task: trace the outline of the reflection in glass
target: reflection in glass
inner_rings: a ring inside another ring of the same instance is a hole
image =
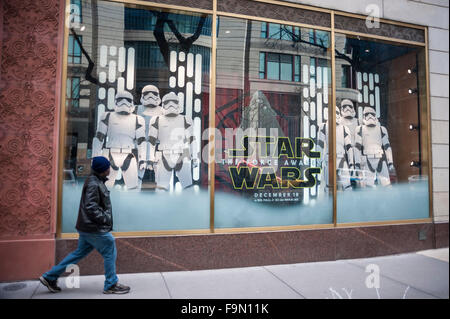
[[[211,17],[205,14],[189,14],[167,12],[160,10],[105,1],[82,0],[72,4],[79,7],[79,22],[71,25],[68,51],[67,88],[67,133],[64,169],[71,178],[63,184],[63,232],[74,232],[82,186],[90,171],[91,157],[102,155],[108,158],[112,164],[111,171],[107,185],[110,189],[114,216],[114,231],[138,231],[209,228],[209,203],[207,161],[201,161],[202,131],[208,128],[209,96],[209,76],[211,41]]]
[[[336,133],[337,147],[341,138],[351,137],[351,144],[344,147],[351,152],[346,154],[347,161],[354,163],[353,168],[340,166],[340,153],[337,148],[337,171],[338,181],[343,176],[350,176],[350,187],[345,187],[348,183],[338,188],[337,207],[338,223],[428,218],[428,195],[426,143],[421,132],[408,130],[409,123],[422,123],[421,129],[425,129],[425,74],[424,49],[411,46],[386,43],[380,41],[368,40],[336,34],[336,76],[345,72],[349,78],[356,78],[356,81],[337,82],[337,115],[339,119]],[[416,74],[408,74],[407,69],[416,67],[421,71]],[[418,94],[409,94],[408,89],[412,87],[418,89]],[[421,163],[416,167],[410,165],[412,160]],[[340,130],[344,126],[344,135]]]
[[[220,26],[217,41],[216,123],[215,228],[323,224],[332,223],[332,210],[331,197],[322,178],[320,158],[327,149],[325,144],[319,152],[317,134],[318,127],[322,124],[328,110],[331,60],[328,45],[329,33],[325,32],[319,35],[313,30],[271,23],[231,18],[219,17]],[[232,30],[228,34],[222,30]]]

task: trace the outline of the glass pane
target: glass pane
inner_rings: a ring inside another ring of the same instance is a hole
[[[77,99],[79,98],[80,80],[80,78],[73,78],[72,81],[72,98]]]
[[[81,0],[72,0],[70,1],[71,5],[71,9],[70,11],[73,23],[74,23],[77,25],[82,22],[82,11]]]
[[[263,22],[261,24],[261,38],[267,38],[267,23]]]
[[[280,62],[283,63],[287,63],[292,64],[292,55],[282,54],[280,54]]]
[[[280,26],[281,28],[280,24],[269,23],[269,38],[280,39],[281,37],[281,33]]]
[[[281,62],[280,69],[280,74],[281,80],[290,81],[292,81],[292,62],[293,56],[289,55],[281,55],[280,58]]]
[[[328,154],[328,144],[318,144],[318,132],[323,126],[328,107],[330,82],[324,80],[317,86],[317,80],[313,82],[314,97],[310,95],[311,85],[309,78],[309,55],[328,61],[327,67],[331,67],[331,50],[321,50],[300,40],[309,35],[309,29],[300,30],[302,36],[294,39],[289,43],[275,39],[261,39],[258,32],[262,22],[220,16],[220,26],[230,25],[241,31],[235,35],[220,33],[217,42],[216,137],[215,202],[215,227],[221,228],[320,224],[332,223],[332,202],[321,172],[321,159]],[[253,57],[261,57],[261,52],[267,52],[267,79],[259,79],[259,60]],[[307,67],[307,83],[295,82],[293,78],[293,65],[296,60],[297,81],[300,81],[300,68]]]
[[[80,46],[78,42],[74,40],[74,48],[73,55],[77,57],[80,57],[81,55],[81,50]],[[82,38],[80,35],[79,40],[82,44]]]
[[[284,63],[280,65],[282,66],[281,67],[280,74],[281,80],[288,81],[292,81],[292,64],[288,64]]]
[[[202,140],[202,132],[208,128],[210,63],[211,55],[211,16],[203,14],[165,12],[160,9],[105,1],[82,0],[83,27],[71,30],[71,39],[78,37],[83,39],[82,44],[88,56],[81,60],[81,48],[77,45],[68,47],[82,66],[67,66],[67,77],[74,79],[69,87],[72,99],[68,105],[81,108],[76,112],[67,112],[67,132],[64,168],[65,175],[74,177],[63,181],[62,232],[76,232],[75,226],[83,183],[91,173],[90,166],[92,156],[104,155],[113,163],[107,186],[110,190],[113,210],[114,231],[141,231],[195,229],[209,229],[209,216],[208,167],[207,157],[201,160],[202,149],[207,144],[207,140]],[[124,96],[130,99],[116,100],[116,96]],[[93,69],[92,74],[86,74],[86,69]]]
[[[330,44],[330,36],[329,32],[316,30],[316,44],[318,44],[324,47],[328,48]]]
[[[292,40],[293,30],[291,26],[287,26],[283,25],[281,29],[282,29],[282,34],[281,38],[284,40]]]
[[[279,63],[280,56],[277,54],[270,53],[268,54],[267,71],[267,78],[270,79],[275,80],[279,80],[280,78],[280,61]]]
[[[311,77],[315,77],[315,72],[316,62],[316,58],[312,58],[311,56],[310,61],[310,67],[309,72]]]
[[[311,30],[313,29],[309,30],[309,41],[311,44],[315,44],[316,43],[315,40],[315,30]]]
[[[295,56],[294,70],[295,76],[294,80],[295,82],[299,82],[300,80],[300,74],[301,70],[300,61],[300,56]]]
[[[340,54],[336,55],[336,75],[346,80],[337,83],[338,100],[336,141],[337,145],[337,184],[338,188],[337,207],[338,222],[343,223],[425,218],[429,217],[428,181],[427,170],[428,162],[426,149],[427,139],[425,134],[427,126],[426,118],[425,61],[422,48],[336,34],[336,49]],[[415,73],[409,74],[408,69],[418,69]],[[346,50],[352,53],[341,59]],[[349,78],[357,78],[350,82]]]
[[[72,79],[68,78],[66,80],[66,97],[70,99],[72,96],[72,89],[71,80]]]
[[[69,56],[73,56],[74,54],[74,39],[72,35],[69,35],[68,44],[68,54]]]
[[[260,73],[260,77],[261,79],[265,78],[265,54],[266,53],[262,52],[260,54],[260,69],[259,67]]]

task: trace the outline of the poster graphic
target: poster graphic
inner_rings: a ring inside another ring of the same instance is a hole
[[[244,108],[240,125],[237,129],[225,128],[225,143],[224,157],[219,162],[220,172],[225,173],[230,192],[237,191],[247,195],[257,202],[303,202],[304,192],[318,185],[321,168],[309,165],[321,157],[320,152],[316,151],[315,141],[307,136],[307,138],[286,134],[278,121],[278,115],[263,92],[257,90],[252,96],[248,107]]]

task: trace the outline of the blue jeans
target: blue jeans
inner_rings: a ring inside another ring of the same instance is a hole
[[[59,264],[54,266],[51,270],[42,275],[43,277],[49,280],[57,280],[59,276],[65,272],[67,265],[76,264],[87,255],[95,248],[102,256],[104,260],[105,277],[104,290],[106,290],[118,282],[118,278],[116,274],[116,265],[115,265],[117,254],[115,239],[110,233],[87,233],[78,231],[79,235],[78,245],[77,249],[64,258]]]

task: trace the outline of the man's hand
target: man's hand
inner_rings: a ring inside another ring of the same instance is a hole
[[[141,160],[140,162],[139,160],[139,170],[145,170],[145,169],[147,165],[146,161]]]

